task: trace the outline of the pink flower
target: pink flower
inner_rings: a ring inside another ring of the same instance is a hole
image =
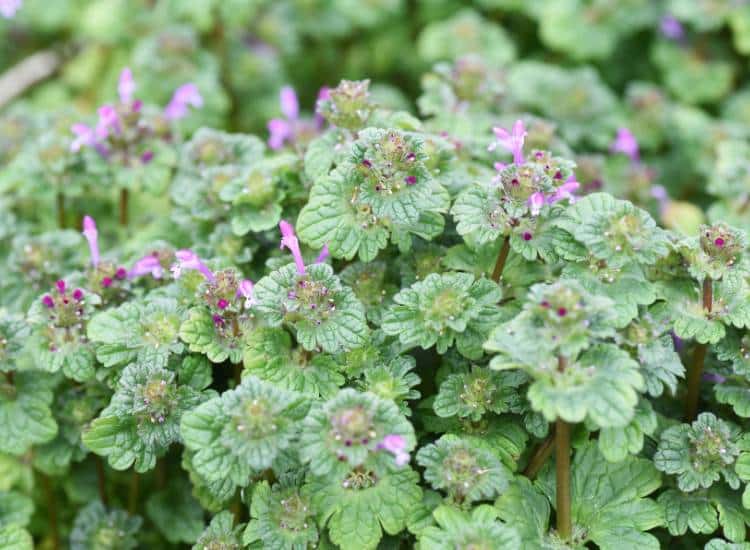
[[[70,152],[77,152],[84,146],[94,146],[96,143],[96,137],[94,129],[82,123],[76,123],[71,126],[71,130],[76,137],[75,137],[70,146]]]
[[[306,271],[299,245],[299,242],[293,227],[289,222],[282,220],[279,225],[282,236],[280,248],[287,248],[292,253],[297,269],[298,275],[304,275]]]
[[[238,296],[241,296],[245,298],[244,306],[248,309],[253,306],[256,302],[254,298],[254,286],[252,281],[248,279],[245,279],[240,282],[238,289]]]
[[[130,279],[150,274],[155,279],[161,279],[163,275],[163,268],[157,255],[153,254],[150,254],[143,257],[136,262],[127,275]]]
[[[330,255],[328,245],[324,245],[323,249],[321,251],[315,261],[316,264],[323,263]]]
[[[192,250],[186,249],[176,251],[175,256],[178,262],[172,266],[171,270],[175,279],[180,277],[182,270],[197,270],[210,282],[215,282],[215,277],[213,273],[200,259]]]
[[[266,124],[270,134],[268,144],[273,149],[280,149],[288,141],[290,142],[294,140],[294,128],[299,116],[299,106],[298,99],[294,90],[291,86],[284,86],[280,92],[280,103],[281,111],[285,118],[278,118],[272,119]]]
[[[90,216],[86,215],[83,220],[83,229],[82,233],[87,240],[89,245],[92,265],[95,267],[99,264],[100,253],[98,243],[98,233],[95,221]]]
[[[622,153],[630,157],[632,162],[639,162],[639,147],[636,138],[628,128],[622,127],[618,129],[616,137],[611,147],[611,151],[615,153]]]
[[[377,446],[378,449],[384,450],[394,455],[396,465],[401,467],[407,464],[410,459],[410,455],[405,451],[406,445],[406,441],[402,436],[394,434],[390,434],[385,436],[381,442]]]
[[[562,200],[568,199],[572,202],[576,201],[573,192],[580,188],[580,183],[576,181],[575,176],[571,174],[567,179],[565,183],[557,188],[555,192],[548,197],[547,201],[550,205]]]
[[[203,99],[196,85],[192,83],[186,83],[176,89],[169,103],[165,109],[165,117],[169,120],[174,121],[183,118],[187,115],[189,106],[199,108],[203,106]]]
[[[280,92],[280,102],[281,110],[285,117],[290,120],[296,120],[299,116],[299,105],[297,96],[294,89],[290,86],[284,86]]]
[[[541,192],[534,192],[529,198],[527,202],[532,216],[536,216],[540,213],[541,209],[545,203],[545,195]]]
[[[132,102],[136,86],[132,73],[130,68],[126,67],[122,71],[119,78],[118,87],[118,92],[121,103],[128,105]]]
[[[98,109],[99,118],[95,132],[98,139],[105,139],[110,133],[119,134],[120,132],[120,123],[118,114],[115,108],[111,105],[105,104]]]
[[[0,0],[0,14],[5,18],[9,19],[15,16],[16,12],[22,7],[22,0]]]
[[[525,138],[527,134],[523,121],[519,119],[514,124],[510,132],[503,128],[497,127],[493,128],[497,141],[492,143],[487,150],[493,151],[499,145],[511,152],[516,165],[520,165],[524,163],[523,153],[523,149]]]
[[[660,21],[659,28],[662,35],[667,38],[673,40],[679,40],[683,38],[685,33],[684,29],[681,23],[670,14],[666,14]]]

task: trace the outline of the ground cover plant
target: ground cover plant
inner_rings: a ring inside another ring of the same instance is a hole
[[[199,0],[0,0],[0,385],[0,549],[234,549],[676,549],[741,550],[750,548],[750,242],[750,4],[737,0],[373,0]]]

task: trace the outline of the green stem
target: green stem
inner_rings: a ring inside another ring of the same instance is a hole
[[[62,192],[58,192],[56,196],[56,204],[57,216],[58,228],[63,229],[65,228],[66,215],[65,204],[65,197]]]
[[[556,500],[557,530],[558,534],[563,541],[570,541],[572,535],[570,463],[570,437],[571,425],[559,418],[556,421],[555,434],[556,478]],[[566,358],[558,356],[558,371],[563,372],[567,365]]]
[[[553,451],[555,442],[554,427],[548,436],[536,448],[523,472],[523,475],[533,480],[544,465]]]
[[[505,236],[504,240],[497,259],[492,275],[492,280],[499,283],[510,249],[509,236]]]
[[[687,390],[685,416],[687,422],[692,422],[697,416],[700,393],[700,388],[705,358],[707,351],[707,345],[698,343],[696,346],[693,357],[693,362],[688,372],[687,381]],[[702,292],[702,302],[704,310],[711,314],[713,302],[713,289],[712,280],[709,276],[704,278]]]
[[[562,419],[556,419],[555,442],[556,466],[556,497],[557,531],[559,536],[565,541],[570,541],[572,533],[571,506],[570,477],[570,425]]]
[[[49,530],[51,537],[51,545],[53,550],[58,550],[60,547],[60,541],[58,525],[57,510],[57,503],[55,494],[52,488],[50,480],[48,476],[44,474],[41,474],[41,479],[47,502],[48,516]]]
[[[100,456],[94,454],[94,458],[96,469],[97,474],[98,490],[100,499],[105,507],[109,507],[108,501],[108,497],[106,489],[106,479],[103,461]]]
[[[138,500],[139,496],[140,476],[134,469],[131,476],[129,487],[128,502],[128,514],[135,515],[137,511]]]
[[[120,190],[119,209],[119,221],[120,225],[124,226],[128,226],[128,211],[129,193],[128,189],[124,188]]]

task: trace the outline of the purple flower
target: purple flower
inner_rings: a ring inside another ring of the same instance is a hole
[[[280,103],[281,111],[285,118],[278,118],[272,119],[266,124],[270,134],[268,144],[273,149],[280,149],[288,141],[293,141],[294,137],[294,127],[299,117],[299,103],[294,89],[290,86],[284,86],[280,92]]]
[[[639,147],[636,138],[628,128],[622,127],[618,129],[616,137],[611,147],[611,151],[615,153],[621,153],[627,155],[634,163],[639,162]]]
[[[673,40],[679,40],[683,38],[685,33],[683,26],[676,18],[670,14],[665,14],[660,21],[659,28],[662,35],[667,38]]]
[[[175,256],[178,262],[172,266],[171,270],[175,279],[180,277],[182,270],[197,270],[210,282],[215,282],[215,277],[213,273],[200,259],[192,250],[186,249],[176,251]]]
[[[98,243],[98,233],[95,221],[90,216],[86,215],[83,220],[83,230],[82,232],[88,242],[90,251],[92,265],[96,267],[99,262],[100,255]]]
[[[71,130],[76,137],[75,137],[70,146],[70,152],[77,152],[84,146],[95,146],[97,142],[94,129],[82,123],[76,123],[71,126]]]
[[[287,248],[292,253],[297,269],[299,275],[305,275],[305,266],[300,249],[298,240],[293,227],[289,222],[282,220],[279,225],[282,236],[280,248]]]
[[[330,255],[328,245],[326,244],[321,251],[315,261],[316,265],[324,262]]]
[[[254,298],[254,286],[252,281],[248,279],[243,279],[240,283],[237,291],[238,295],[245,298],[244,306],[248,309],[253,306],[256,302]]]
[[[56,287],[58,291],[60,294],[64,294],[66,291],[66,284],[64,280],[59,280],[57,281],[56,282]]]
[[[726,381],[726,377],[723,376],[717,373],[709,372],[705,372],[702,376],[702,380],[716,384],[721,384]]]
[[[53,308],[55,304],[53,299],[51,295],[47,294],[43,296],[42,301],[45,306],[49,308]]]
[[[493,128],[497,141],[492,143],[487,150],[493,151],[499,145],[503,147],[512,153],[515,165],[520,165],[524,163],[523,153],[523,149],[525,138],[527,134],[523,121],[519,119],[514,124],[510,132],[503,128],[497,127]]]
[[[83,289],[77,288],[72,292],[72,297],[77,301],[81,301],[83,298],[84,294],[82,290]]]
[[[541,209],[545,202],[545,198],[543,192],[534,192],[529,198],[527,202],[532,216],[536,216],[540,213]]]
[[[22,0],[0,0],[0,14],[5,18],[9,19],[13,17],[16,13],[22,6]]]
[[[169,120],[174,121],[183,118],[187,115],[189,106],[199,108],[203,106],[203,99],[196,85],[192,83],[186,83],[176,89],[169,103],[165,109],[165,117]]]
[[[150,274],[155,279],[161,279],[163,275],[163,268],[157,255],[153,254],[150,254],[143,257],[136,262],[126,276],[131,279]]]
[[[141,155],[140,159],[142,163],[142,164],[146,164],[150,163],[153,159],[154,155],[154,151],[148,150],[141,154]]]
[[[385,436],[381,442],[377,446],[378,449],[384,450],[394,455],[396,465],[400,467],[406,465],[410,459],[409,453],[405,452],[406,442],[402,436],[394,434],[390,434]]]
[[[130,68],[126,67],[122,71],[119,78],[118,87],[118,93],[122,104],[130,105],[133,100],[134,93],[136,88],[136,85]]]
[[[580,183],[576,180],[574,175],[570,175],[562,185],[558,187],[552,195],[548,197],[547,201],[550,205],[562,200],[569,199],[572,203],[575,199],[573,192],[580,188]]]
[[[96,137],[99,139],[105,139],[110,133],[119,134],[120,132],[120,123],[118,113],[114,106],[107,104],[105,104],[98,109],[99,118],[96,129]]]

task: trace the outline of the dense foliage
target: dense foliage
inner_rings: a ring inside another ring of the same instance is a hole
[[[750,549],[750,258],[746,233],[750,228],[750,3],[739,0],[282,0],[0,0],[0,435],[0,549],[98,550],[151,549],[559,549]]]

